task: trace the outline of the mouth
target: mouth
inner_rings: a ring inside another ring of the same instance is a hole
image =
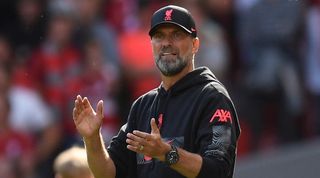
[[[164,52],[166,53],[161,53],[160,56],[173,56],[178,55],[176,53],[172,53]]]

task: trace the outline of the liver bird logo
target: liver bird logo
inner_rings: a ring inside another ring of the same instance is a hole
[[[167,21],[172,20],[172,16],[171,18],[173,10],[174,9],[169,9],[171,10],[166,10],[165,15],[165,16],[164,20]]]

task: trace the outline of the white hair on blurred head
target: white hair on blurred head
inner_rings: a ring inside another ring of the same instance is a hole
[[[58,155],[54,162],[54,170],[56,174],[56,177],[63,178],[69,178],[73,177],[82,178],[93,178],[93,176],[90,170],[87,161],[86,149],[80,147],[74,146],[64,151]]]

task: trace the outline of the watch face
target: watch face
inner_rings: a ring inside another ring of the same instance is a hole
[[[177,163],[179,159],[179,155],[176,148],[173,146],[172,145],[172,150],[167,153],[166,156],[166,163],[170,165]]]
[[[178,152],[173,151],[169,153],[168,157],[168,161],[172,164],[176,162],[178,158],[177,153]]]

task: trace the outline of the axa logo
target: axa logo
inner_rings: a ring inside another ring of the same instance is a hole
[[[210,120],[210,123],[214,121],[216,119],[218,119],[218,122],[226,122],[230,121],[228,122],[232,123],[232,118],[230,112],[230,111],[222,109],[217,109],[213,115]]]
[[[169,9],[171,10],[166,10],[165,15],[164,21],[165,20],[167,21],[172,20],[172,15],[173,9]]]

